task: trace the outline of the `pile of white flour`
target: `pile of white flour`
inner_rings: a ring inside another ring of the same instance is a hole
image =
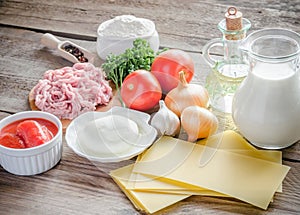
[[[153,31],[153,24],[150,20],[137,18],[135,16],[129,15],[121,15],[123,16],[118,16],[110,20],[106,23],[102,26],[104,27],[99,28],[98,33],[108,37],[120,37],[124,38],[129,37],[137,37],[145,35]]]

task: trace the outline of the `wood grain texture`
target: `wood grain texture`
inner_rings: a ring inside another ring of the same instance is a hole
[[[203,59],[201,53],[202,47],[208,40],[222,36],[216,25],[223,17],[228,5],[236,5],[252,23],[251,31],[267,27],[281,27],[291,29],[300,33],[300,0],[273,0],[233,1],[219,0],[203,1],[189,0],[185,1],[173,0],[106,0],[68,0],[64,1],[58,0],[49,1],[41,0],[0,0],[0,119],[12,114],[30,109],[28,102],[28,94],[46,70],[64,67],[73,65],[59,56],[56,52],[47,48],[40,44],[41,33],[49,32],[53,33],[63,40],[70,40],[91,51],[96,54],[96,31],[100,23],[117,15],[128,14],[151,19],[155,22],[157,30],[160,36],[161,47],[177,48],[188,51],[195,63],[196,72],[193,82],[203,84],[210,69]],[[64,142],[62,160],[52,169],[47,172],[35,176],[25,177],[12,175],[0,167],[0,214],[114,214],[144,214],[136,210],[107,173],[111,170],[133,162],[133,160],[107,165],[92,162],[75,154]],[[283,183],[283,193],[276,193],[274,200],[266,211],[262,210],[240,201],[230,198],[220,198],[193,196],[156,214],[294,214],[300,214],[300,141],[292,146],[283,150],[283,163],[292,168]],[[95,65],[99,66],[104,62],[97,58]]]
[[[128,1],[124,0],[96,1],[74,1],[70,0],[64,1],[41,1],[37,0],[31,1],[22,0],[20,1],[3,1],[1,6],[0,17],[0,23],[11,26],[18,26],[35,30],[49,32],[53,32],[59,35],[66,35],[95,41],[97,36],[97,29],[99,24],[104,21],[119,15],[128,14],[151,19],[156,23],[156,28],[159,33],[161,42],[161,46],[199,52],[205,43],[210,39],[222,36],[217,27],[218,22],[223,18],[226,10],[229,5],[236,5],[243,12],[244,16],[252,21],[253,25],[251,31],[267,27],[280,27],[289,28],[299,32],[300,31],[299,18],[300,3],[296,0],[288,1],[252,1],[250,4],[248,0],[238,1],[198,1],[194,0],[182,1],[175,1],[171,0],[163,1],[148,0],[146,1],[132,0]]]

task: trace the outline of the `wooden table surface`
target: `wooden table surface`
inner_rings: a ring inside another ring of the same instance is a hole
[[[177,48],[187,51],[193,57],[196,67],[195,81],[204,83],[206,75],[210,70],[203,60],[201,54],[202,47],[210,39],[221,37],[221,33],[217,28],[218,22],[222,19],[227,7],[234,4],[243,12],[244,17],[250,19],[252,26],[251,31],[268,27],[278,27],[287,28],[300,33],[300,0],[269,0],[235,1],[213,0],[209,1],[199,0],[144,0],[109,0],[105,1],[69,0],[30,0],[0,0],[0,98],[0,118],[22,111],[30,110],[27,97],[30,91],[36,84],[46,70],[68,66],[72,64],[58,56],[56,52],[48,49],[39,43],[43,33],[49,32],[54,34],[63,40],[70,40],[96,53],[96,33],[98,25],[102,22],[118,15],[128,14],[151,19],[155,22],[157,30],[160,36],[160,47]],[[49,171],[35,176],[26,177],[12,175],[0,167],[0,214],[140,214],[106,172],[110,170],[124,166],[127,162],[97,166],[88,160],[78,156],[64,142],[63,155],[59,164]],[[160,214],[300,214],[300,142],[283,150],[283,164],[288,165],[291,169],[283,183],[283,193],[276,193],[274,200],[266,211],[234,199],[193,196],[157,213]],[[102,61],[97,58],[95,65],[100,66]]]

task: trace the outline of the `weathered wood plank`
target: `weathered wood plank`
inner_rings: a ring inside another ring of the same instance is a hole
[[[166,1],[139,1],[135,0],[129,1],[96,1],[92,2],[88,1],[49,1],[45,2],[36,0],[34,1],[24,1],[3,1],[1,5],[0,16],[0,24],[23,27],[45,32],[49,31],[54,32],[72,37],[80,37],[92,40],[96,40],[96,32],[99,24],[104,21],[118,15],[126,14],[130,14],[141,17],[152,19],[155,23],[160,36],[161,46],[193,51],[200,52],[204,44],[210,39],[223,36],[217,29],[217,24],[223,17],[227,7],[234,4],[244,13],[244,17],[250,19],[253,25],[252,30],[268,27],[280,27],[289,28],[294,30],[300,32],[299,17],[299,1],[288,1],[282,2],[278,0],[265,2],[263,1],[253,1],[250,3],[246,0],[237,2],[217,1],[208,2],[204,1],[174,1],[170,0]]]

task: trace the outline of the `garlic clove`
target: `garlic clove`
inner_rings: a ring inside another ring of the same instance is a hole
[[[159,134],[162,135],[174,136],[178,134],[180,130],[180,121],[177,115],[174,113],[169,109],[168,109],[163,100],[160,100],[159,103],[160,108],[159,109],[153,116],[150,123],[154,128],[156,128]]]
[[[157,131],[159,136],[161,136],[165,134],[166,132],[166,127],[165,123],[164,116],[160,111],[160,113],[156,112],[152,117],[151,120],[150,125],[154,127]]]

